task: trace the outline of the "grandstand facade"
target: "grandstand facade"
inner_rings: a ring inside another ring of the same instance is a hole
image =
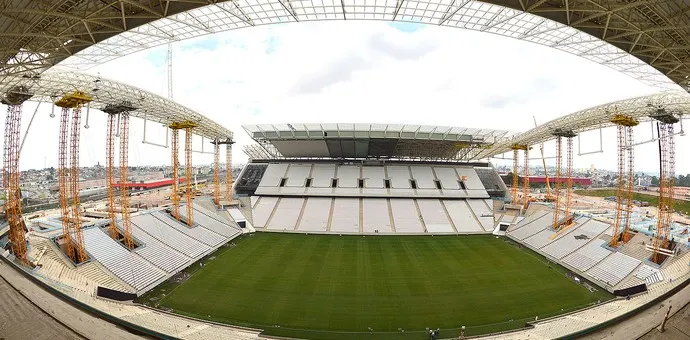
[[[494,226],[492,198],[504,199],[507,189],[490,163],[476,161],[475,155],[510,133],[503,131],[412,125],[342,124],[286,124],[281,125],[252,125],[243,127],[257,143],[244,149],[250,159],[237,180],[235,187],[237,194],[247,197],[247,203],[250,207],[252,224],[257,230],[295,232],[353,234],[361,233],[400,234],[438,234],[491,233]]]

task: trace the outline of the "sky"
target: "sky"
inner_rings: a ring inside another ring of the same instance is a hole
[[[425,25],[359,21],[280,24],[242,29],[179,42],[173,45],[174,100],[229,128],[235,133],[234,164],[247,162],[241,147],[252,142],[240,125],[270,123],[401,123],[502,129],[514,131],[526,131],[534,126],[533,115],[539,124],[594,105],[657,92],[653,88],[612,69],[551,48],[488,33]],[[86,71],[136,86],[167,97],[167,46],[161,46],[115,60]],[[38,109],[19,161],[21,170],[57,165],[58,118],[50,118],[51,106],[44,104]],[[105,162],[105,113],[91,109],[88,129],[82,129],[81,164],[87,166]],[[170,149],[142,144],[143,121],[132,119],[129,165],[161,165],[170,163]],[[609,129],[603,133],[603,153],[575,157],[575,167],[582,168],[616,169],[615,130]],[[658,171],[656,145],[649,143],[636,148],[637,170],[650,172]],[[597,131],[583,134],[580,152],[600,150],[599,135]],[[148,124],[147,140],[165,145],[164,128]],[[650,128],[647,124],[636,128],[636,141],[650,139]],[[678,156],[677,173],[690,173],[690,161]],[[27,126],[36,104],[28,103],[24,109],[23,128]],[[195,153],[193,163],[211,164],[212,155]],[[678,137],[676,150],[686,149],[688,137]],[[546,157],[555,155],[555,145],[546,143]],[[199,150],[202,142],[196,137],[194,149]]]

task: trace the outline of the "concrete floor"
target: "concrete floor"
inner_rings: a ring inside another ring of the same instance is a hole
[[[47,339],[84,339],[84,338],[58,322],[33,304],[5,281],[4,279],[0,278],[0,339],[12,340],[15,339],[31,339],[36,340]]]
[[[665,329],[665,333],[660,333],[656,328],[638,339],[643,340],[690,340],[690,303],[668,320]]]
[[[108,340],[112,339],[125,340],[138,340],[144,338],[133,334],[115,325],[86,313],[51,294],[35,284],[4,262],[0,260],[0,339],[12,340],[17,339],[45,340],[79,339]]]

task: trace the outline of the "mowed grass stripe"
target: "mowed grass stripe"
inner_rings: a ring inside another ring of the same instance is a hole
[[[571,281],[536,255],[492,236],[348,236],[257,233],[237,240],[236,247],[222,252],[185,282],[172,291],[161,301],[161,305],[182,313],[228,323],[237,323],[261,328],[278,325],[282,328],[366,332],[369,327],[377,331],[422,330],[426,327],[455,328],[461,325],[472,326],[550,315],[608,297],[601,292],[592,293]]]

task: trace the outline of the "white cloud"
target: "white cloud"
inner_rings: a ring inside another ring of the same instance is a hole
[[[383,22],[326,22],[275,25],[238,30],[178,43],[174,47],[174,86],[175,100],[232,129],[238,142],[234,156],[236,162],[246,161],[240,146],[252,141],[241,128],[241,124],[288,122],[387,122],[493,128],[523,131],[533,127],[532,115],[541,123],[597,104],[655,92],[647,86],[618,72],[557,50],[500,36],[444,27],[424,26],[416,30],[400,29]],[[90,71],[166,96],[166,47],[164,46],[116,60]],[[48,166],[56,164],[58,121],[47,117],[49,112],[43,108],[34,124],[21,161],[22,169],[44,167],[44,158]],[[105,114],[93,111],[91,129],[83,131],[82,165],[104,163]],[[133,123],[130,164],[169,164],[169,150],[142,144],[141,120]],[[601,168],[615,168],[615,136],[609,130],[605,135],[604,154],[576,157],[576,166],[587,167],[592,163]],[[150,124],[148,139],[164,144],[163,129]],[[638,160],[655,158],[654,148],[646,146],[637,149]],[[592,150],[598,148],[598,137],[583,140],[583,149]],[[690,172],[690,161],[679,159],[678,172]],[[212,156],[195,154],[194,163],[210,163]],[[638,169],[654,171],[654,162],[639,161]],[[678,150],[683,150],[687,141],[679,139]],[[647,132],[649,125],[639,128]]]

